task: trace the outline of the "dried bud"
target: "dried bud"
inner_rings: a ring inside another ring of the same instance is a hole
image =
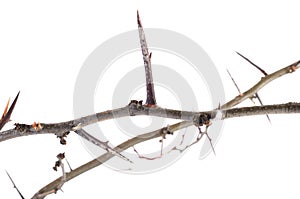
[[[36,123],[35,121],[32,125],[32,128],[36,130],[37,131],[42,129],[44,127],[39,123],[41,122]]]
[[[60,144],[65,145],[67,144],[67,142],[62,136],[60,139]]]
[[[65,157],[65,153],[59,153],[56,157],[60,160],[64,159]]]

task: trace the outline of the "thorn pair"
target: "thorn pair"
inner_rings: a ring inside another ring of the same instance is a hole
[[[236,53],[252,65],[256,68],[262,73],[263,73],[265,77],[266,75],[267,77],[268,73],[260,67],[252,62],[252,61],[240,53],[238,52],[236,52]],[[238,86],[230,73],[228,69],[227,71],[230,77],[238,91],[240,96],[243,96],[243,94],[240,90]],[[250,98],[253,102],[254,104],[253,98],[257,98],[261,106],[262,105],[263,107],[263,103],[261,99],[258,94],[259,93],[255,93],[255,95],[251,98]],[[266,114],[266,116],[269,122],[271,123],[271,122],[270,118],[268,114]]]

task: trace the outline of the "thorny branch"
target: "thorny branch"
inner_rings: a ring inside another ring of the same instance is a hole
[[[229,71],[228,69],[227,71],[230,77],[233,82],[239,93],[239,95],[243,95],[240,90],[237,84]],[[252,100],[255,105],[255,103],[253,99],[256,98],[257,98],[260,104],[260,105],[264,106],[263,105],[262,101],[257,92],[250,98]],[[269,122],[271,123],[271,121],[268,114],[266,114],[266,116]]]
[[[180,111],[176,110],[164,109],[157,107],[150,107],[142,105],[135,100],[124,108],[117,109],[118,116],[126,116],[125,112],[129,114],[129,116],[142,115],[142,114],[166,117],[184,120],[187,120],[168,126],[170,132],[174,132],[187,127],[197,124],[203,124],[203,117],[207,119],[210,117],[210,120],[215,119],[224,119],[236,117],[255,115],[273,114],[296,113],[300,113],[300,103],[290,103],[274,105],[258,106],[227,109],[217,109],[200,113],[198,112]],[[299,67],[300,61],[298,61],[265,77],[246,92],[249,98],[260,89],[268,83],[285,74],[293,72]],[[73,170],[66,175],[66,182],[81,174],[100,165],[114,156],[111,152],[107,152],[99,157]],[[139,143],[162,136],[161,134],[164,128],[152,132],[141,135],[124,142],[116,147],[115,148],[119,153]],[[90,124],[89,117],[93,118],[93,122],[97,122],[97,115],[99,116],[99,121],[103,121],[100,119],[109,119],[110,111],[99,113],[95,115],[84,117],[83,122]],[[43,193],[53,189],[60,182],[60,178],[58,178],[37,192],[39,193]],[[220,107],[231,107],[238,104],[247,99],[246,97],[241,98],[237,97]]]
[[[273,105],[267,105],[237,108],[232,108],[247,99],[253,98],[259,90],[272,81],[282,76],[296,71],[300,65],[300,60],[271,74],[267,73],[244,56],[238,53],[241,56],[262,72],[265,76],[246,92],[240,94],[230,101],[216,109],[208,111],[196,112],[198,111],[185,111],[161,108],[157,106],[155,97],[151,66],[151,53],[149,53],[145,36],[138,12],[137,18],[139,34],[145,69],[146,79],[147,98],[145,104],[140,101],[133,100],[127,105],[118,109],[101,112],[80,118],[64,122],[51,124],[43,123],[24,124],[16,123],[14,128],[0,133],[0,142],[13,138],[30,135],[45,134],[54,134],[59,137],[62,144],[66,144],[66,138],[69,132],[73,132],[108,151],[99,157],[69,172],[65,172],[62,160],[64,156],[58,156],[58,160],[54,168],[61,167],[63,175],[40,190],[32,197],[35,199],[41,199],[52,193],[55,193],[60,190],[64,183],[87,171],[100,165],[111,158],[117,156],[130,162],[121,152],[137,144],[159,137],[165,137],[168,131],[170,135],[181,129],[191,126],[196,126],[199,130],[199,134],[196,141],[187,147],[197,143],[205,134],[210,141],[211,145],[214,150],[211,140],[207,133],[207,129],[213,119],[224,119],[244,116],[270,114],[291,113],[300,113],[300,103],[289,103]],[[181,120],[181,122],[132,138],[122,143],[114,148],[109,148],[108,143],[99,140],[93,137],[83,130],[83,127],[95,123],[120,117],[132,116],[145,115],[176,119]],[[9,121],[19,95],[19,92],[9,110],[7,105],[0,121],[0,129]],[[200,130],[203,124],[206,128],[205,132]]]
[[[256,68],[262,73],[265,75],[263,76],[267,76],[268,74],[267,72],[257,65],[255,64],[249,59],[240,53],[238,52],[236,52],[236,53],[252,65]],[[256,92],[253,97],[252,99],[255,98],[257,98],[258,102],[259,100],[260,105],[263,105],[262,101],[258,94],[258,92]],[[266,116],[269,122],[271,123],[271,122],[270,118],[268,114],[266,114]]]

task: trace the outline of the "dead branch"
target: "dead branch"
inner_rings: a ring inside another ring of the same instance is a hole
[[[65,172],[62,160],[65,156],[60,154],[54,168],[61,167],[63,173],[61,177],[50,183],[36,193],[32,198],[37,199],[43,198],[52,193],[56,193],[66,182],[89,170],[102,164],[106,161],[115,156],[122,157],[124,160],[131,161],[120,153],[136,144],[160,137],[165,137],[166,131],[172,133],[184,128],[191,126],[196,126],[199,130],[199,134],[197,140],[192,145],[197,142],[206,134],[214,151],[212,143],[207,130],[213,119],[226,119],[236,117],[267,114],[275,114],[300,113],[300,103],[290,103],[237,108],[232,108],[247,99],[253,98],[259,90],[272,81],[282,76],[296,71],[300,66],[300,60],[269,75],[259,67],[254,64],[248,59],[237,53],[261,71],[265,76],[251,88],[245,92],[240,94],[230,101],[216,109],[208,111],[187,111],[167,109],[156,106],[156,102],[151,67],[151,52],[149,54],[145,34],[141,22],[138,12],[137,19],[141,46],[145,68],[147,97],[145,105],[141,101],[133,100],[127,105],[121,108],[101,112],[65,122],[48,124],[44,123],[22,124],[16,123],[14,128],[0,133],[0,142],[10,139],[23,136],[42,134],[53,134],[60,138],[61,144],[67,144],[65,139],[69,132],[73,132],[108,151],[106,153],[91,161],[67,173]],[[82,128],[88,125],[99,122],[115,118],[131,116],[137,116],[139,115],[145,115],[176,119],[181,120],[181,122],[135,137],[124,142],[114,148],[110,148],[106,142],[102,142],[88,134]],[[9,110],[7,105],[0,123],[1,129],[9,120],[12,112],[14,108],[19,95],[18,94]],[[202,132],[200,126],[205,126],[206,130]]]

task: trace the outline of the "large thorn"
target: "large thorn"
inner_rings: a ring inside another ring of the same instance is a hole
[[[154,85],[152,76],[151,61],[151,56],[152,54],[148,52],[148,49],[144,31],[142,25],[139,15],[139,13],[137,10],[137,21],[139,33],[140,42],[143,56],[145,70],[146,82],[146,93],[147,91],[146,105],[150,106],[154,106],[156,105],[156,101],[154,89]]]
[[[266,76],[268,75],[263,69],[255,64],[250,60],[238,52],[236,52],[237,54],[247,61],[252,65],[255,67]]]

